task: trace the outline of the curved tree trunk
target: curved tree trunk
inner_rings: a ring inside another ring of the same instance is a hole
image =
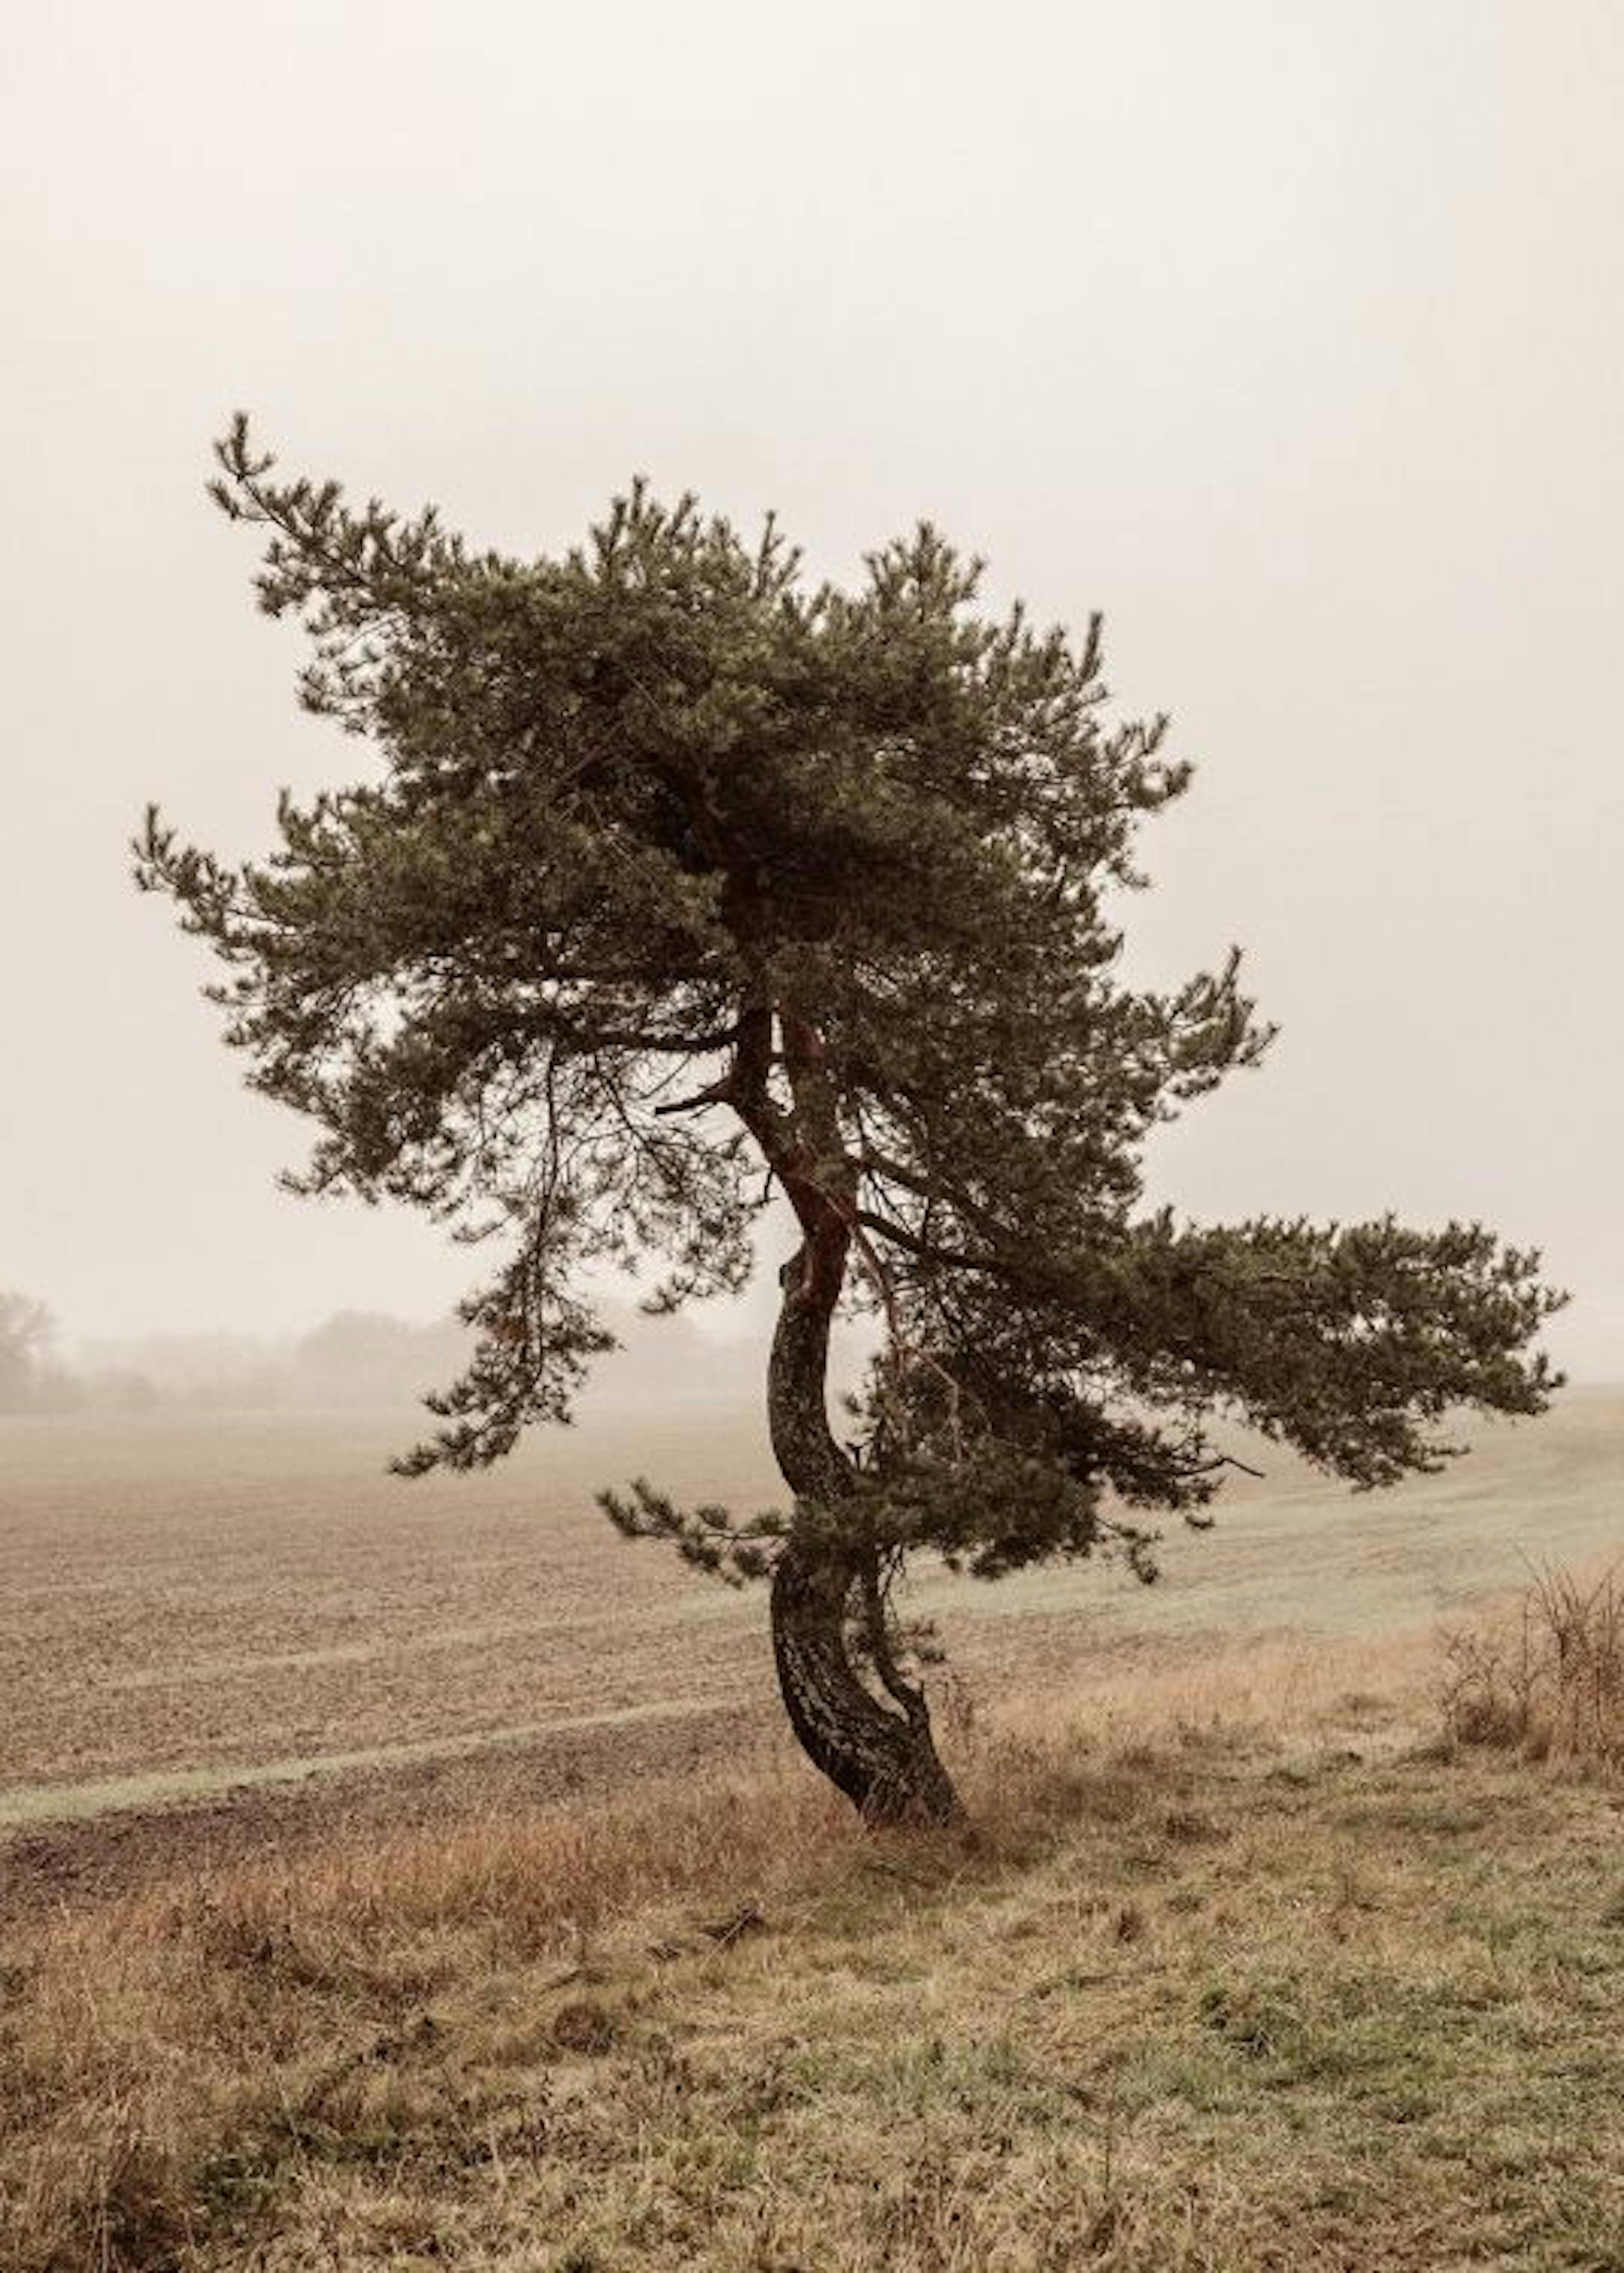
[[[962,1822],[964,1810],[935,1749],[926,1707],[920,1697],[903,1713],[884,1707],[857,1675],[848,1643],[847,1607],[855,1581],[849,1564],[814,1562],[792,1544],[780,1556],[772,1584],[771,1611],[775,1663],[790,1722],[807,1755],[872,1824]]]
[[[776,1668],[786,1708],[796,1736],[813,1763],[874,1823],[961,1821],[964,1810],[935,1749],[925,1701],[919,1689],[902,1679],[882,1647],[871,1654],[893,1703],[885,1703],[860,1679],[849,1639],[854,1617],[868,1624],[878,1604],[878,1569],[857,1541],[820,1537],[817,1510],[834,1517],[852,1492],[851,1466],[829,1431],[825,1400],[830,1306],[819,1297],[805,1249],[780,1273],[784,1294],[769,1369],[769,1421],[775,1452],[785,1480],[806,1508],[775,1564],[771,1590],[771,1619]]]

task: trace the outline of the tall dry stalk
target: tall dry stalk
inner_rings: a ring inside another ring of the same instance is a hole
[[[1616,1564],[1589,1580],[1560,1565],[1530,1564],[1530,1582],[1510,1610],[1447,1636],[1438,1690],[1446,1730],[1454,1742],[1519,1748],[1530,1758],[1560,1758],[1616,1765],[1624,1760],[1624,1577]]]

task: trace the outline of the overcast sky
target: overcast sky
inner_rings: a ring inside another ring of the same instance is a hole
[[[285,0],[277,7],[41,4],[10,14],[4,106],[4,799],[0,809],[0,1279],[48,1298],[72,1335],[221,1325],[296,1330],[346,1304],[432,1315],[465,1283],[469,1257],[405,1215],[291,1201],[272,1182],[303,1141],[295,1121],[247,1093],[198,993],[204,958],[128,881],[127,838],[151,795],[199,840],[240,855],[265,846],[276,790],[348,776],[357,748],[294,709],[296,639],[252,611],[252,544],[202,501],[209,441],[240,403],[284,463],[411,507],[431,497],[480,544],[554,551],[639,470],[748,522],[775,505],[818,573],[854,575],[861,551],[927,514],[992,561],[991,590],[1072,623],[1104,610],[1111,681],[1129,710],[1171,709],[1196,786],[1143,840],[1156,889],[1134,904],[1135,969],[1159,979],[1245,943],[1255,991],[1284,1030],[1268,1068],[1200,1106],[1154,1155],[1156,1192],[1194,1213],[1478,1215],[1545,1254],[1576,1298],[1552,1341],[1579,1375],[1624,1377],[1624,1099],[1618,991],[1624,816],[1615,679],[1624,648],[1624,9],[1614,0],[1026,0],[564,5]]]

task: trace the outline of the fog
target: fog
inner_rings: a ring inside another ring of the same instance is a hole
[[[417,1408],[426,1392],[446,1388],[473,1354],[474,1337],[453,1316],[423,1324],[370,1311],[342,1311],[296,1338],[245,1333],[153,1333],[83,1342],[70,1354],[49,1353],[29,1396],[16,1399],[17,1409],[140,1412],[172,1407],[188,1410],[392,1411],[408,1417],[411,1433],[435,1426]],[[702,1334],[689,1317],[655,1321],[609,1296],[601,1315],[619,1347],[598,1362],[577,1409],[584,1418],[642,1413],[652,1404],[760,1405],[761,1399],[760,1354],[749,1338],[722,1339]]]
[[[773,505],[819,574],[854,575],[863,551],[927,514],[992,562],[989,591],[1071,622],[1104,609],[1111,681],[1132,712],[1169,709],[1197,783],[1141,846],[1156,886],[1130,909],[1134,971],[1169,979],[1241,941],[1277,1048],[1156,1145],[1153,1191],[1196,1214],[1478,1215],[1545,1255],[1576,1298],[1550,1339],[1581,1376],[1624,1376],[1618,908],[1624,828],[1612,682],[1624,640],[1624,452],[1619,446],[1624,195],[1624,11],[1600,0],[1153,0],[1136,5],[875,6],[286,4],[271,14],[104,2],[13,12],[4,131],[5,783],[0,846],[0,1281],[45,1298],[77,1340],[223,1330],[295,1339],[344,1309],[434,1318],[466,1286],[471,1258],[403,1212],[296,1203],[273,1182],[304,1141],[292,1119],[248,1094],[198,992],[206,960],[129,881],[126,842],[150,796],[196,838],[239,855],[266,845],[276,791],[353,776],[358,750],[294,709],[297,640],[252,611],[252,546],[202,501],[209,440],[242,403],[284,463],[411,507],[430,496],[475,540],[528,552],[566,544],[637,470],[749,523]]]

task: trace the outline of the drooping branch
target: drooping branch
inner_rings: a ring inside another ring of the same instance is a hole
[[[623,1537],[632,1540],[662,1539],[674,1546],[678,1556],[690,1565],[737,1587],[770,1575],[773,1560],[772,1545],[788,1535],[788,1519],[775,1511],[764,1511],[741,1522],[720,1504],[704,1504],[686,1510],[639,1476],[624,1494],[605,1489],[596,1495],[597,1503]]]

